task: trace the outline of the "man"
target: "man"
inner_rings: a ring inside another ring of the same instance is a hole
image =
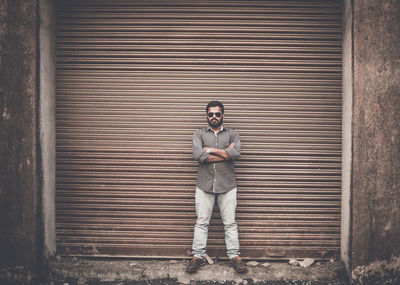
[[[212,213],[215,199],[217,199],[224,227],[225,235],[225,241],[227,249],[227,254],[231,261],[231,264],[238,273],[245,273],[247,270],[245,265],[239,257],[239,245],[237,225],[235,221],[236,201],[236,183],[234,171],[234,160],[239,158],[241,150],[241,146],[239,134],[232,129],[223,126],[224,111],[224,107],[222,103],[218,101],[210,101],[206,107],[206,111],[208,126],[196,131],[193,136],[193,153],[194,159],[198,161],[198,174],[195,201],[197,219],[194,230],[193,248],[193,258],[187,268],[187,272],[192,273],[197,272],[201,265],[205,263],[206,246],[208,234],[208,227]]]

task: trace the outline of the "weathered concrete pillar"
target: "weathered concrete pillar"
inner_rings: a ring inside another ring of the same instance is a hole
[[[352,250],[351,254],[353,279],[355,283],[363,279],[373,278],[380,274],[389,280],[400,271],[400,2],[396,0],[354,0],[353,15],[353,40],[354,48],[353,63],[354,67],[353,102],[353,149],[352,172]]]
[[[55,59],[55,0],[38,0],[40,21],[39,28],[39,42],[40,56],[39,63],[40,67],[39,100],[39,143],[41,147],[41,169],[39,169],[41,176],[41,196],[42,206],[41,210],[44,251],[44,256],[48,258],[55,255],[56,247],[55,238],[55,191],[56,145],[55,136],[56,132],[55,127],[56,110],[55,105],[56,74]]]
[[[352,160],[352,128],[353,92],[353,30],[352,32],[353,22],[352,14],[353,8],[351,0],[344,0],[343,23],[342,50],[342,107],[342,194],[341,196],[342,200],[341,231],[341,258],[345,263],[348,270],[350,272],[351,262],[350,254],[351,248],[351,223],[352,219],[351,214],[351,200]]]
[[[1,159],[0,168],[0,264],[2,268],[12,267],[23,268],[28,282],[39,263],[38,258],[41,246],[40,229],[40,213],[41,203],[38,198],[40,189],[37,168],[39,162],[37,158],[40,151],[37,142],[37,113],[38,75],[37,18],[37,0],[2,0],[0,4],[0,133],[0,155]]]

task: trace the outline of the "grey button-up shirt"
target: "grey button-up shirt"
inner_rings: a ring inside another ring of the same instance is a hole
[[[234,168],[234,160],[239,158],[241,151],[241,146],[239,134],[234,129],[222,127],[219,133],[216,135],[210,127],[205,127],[196,131],[193,136],[193,147],[192,145],[194,159],[198,161],[198,168],[197,187],[206,192],[215,193],[224,193],[236,188],[236,182]],[[204,147],[208,147],[224,149],[228,155],[228,159],[218,162],[206,162],[206,161],[210,154],[203,150]],[[233,148],[227,148],[231,143],[235,143]]]

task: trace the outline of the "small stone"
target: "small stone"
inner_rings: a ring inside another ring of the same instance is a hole
[[[138,264],[134,262],[132,263],[130,263],[129,266],[134,266]]]
[[[335,260],[334,259],[330,259],[330,261],[332,264]]]
[[[289,262],[290,265],[294,266],[298,266],[299,265],[299,261],[295,259],[290,259]]]
[[[172,264],[176,264],[177,262],[177,260],[170,260],[169,263]]]
[[[246,281],[245,279],[242,283],[243,285],[247,285],[248,283],[247,279]]]
[[[267,262],[265,263],[260,264],[264,267],[266,267],[270,266],[270,263]]]
[[[253,266],[254,267],[258,265],[259,263],[256,261],[249,261],[251,262],[247,262],[248,267],[249,266]]]
[[[299,265],[302,267],[306,268],[310,266],[314,263],[314,259],[310,258],[305,258],[304,260],[299,262]]]

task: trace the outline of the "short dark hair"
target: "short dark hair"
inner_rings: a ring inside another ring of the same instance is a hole
[[[224,114],[224,106],[221,102],[217,101],[210,101],[207,105],[206,109],[206,113],[208,113],[209,108],[212,107],[220,107],[222,113]]]

